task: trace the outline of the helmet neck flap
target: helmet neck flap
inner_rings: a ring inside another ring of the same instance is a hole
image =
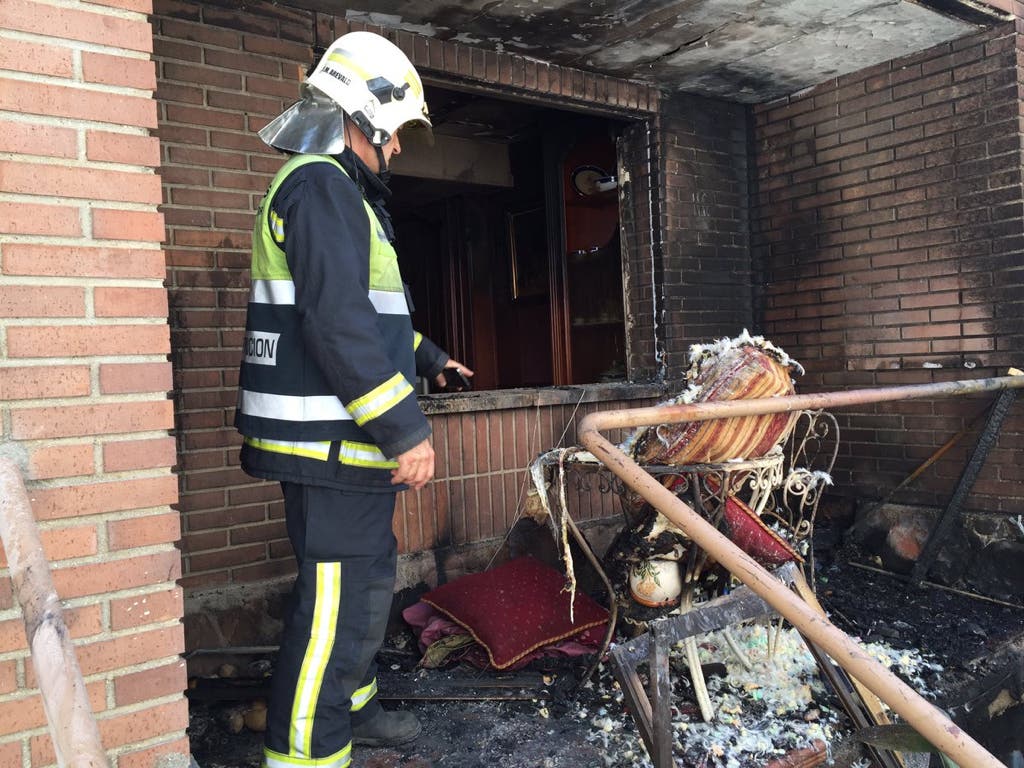
[[[344,134],[344,113],[339,105],[317,89],[305,83],[300,88],[301,99],[259,131],[260,138],[268,145],[284,152],[307,154],[340,154],[346,145]]]

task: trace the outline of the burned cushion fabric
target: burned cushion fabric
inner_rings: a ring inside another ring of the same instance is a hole
[[[492,666],[504,670],[534,650],[571,637],[596,646],[601,642],[608,618],[607,611],[586,595],[577,592],[573,606],[573,620],[570,620],[570,601],[568,592],[564,591],[565,577],[558,571],[531,557],[521,557],[484,573],[465,576],[425,594],[421,599],[467,629],[486,652]]]
[[[795,416],[789,412],[646,427],[637,432],[632,454],[639,463],[650,465],[684,465],[719,462],[737,458],[748,459],[764,456],[788,434]],[[690,347],[694,362],[687,376],[690,385],[677,402],[700,403],[791,395],[794,391],[790,371],[800,366],[762,338],[745,334],[735,339],[724,340],[712,345]]]

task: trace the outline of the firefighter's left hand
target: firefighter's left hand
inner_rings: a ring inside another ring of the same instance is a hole
[[[474,371],[460,362],[450,358],[443,368],[447,369],[454,368],[468,378],[474,377]],[[443,370],[435,378],[436,385],[443,390],[447,384]]]

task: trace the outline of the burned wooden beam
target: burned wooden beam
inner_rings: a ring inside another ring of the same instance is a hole
[[[524,671],[504,675],[499,678],[484,677],[458,678],[439,680],[435,678],[418,679],[414,684],[396,682],[393,675],[381,674],[377,697],[383,701],[519,701],[545,700],[553,697],[543,676],[539,673]],[[199,677],[192,680],[185,696],[192,700],[210,702],[250,701],[268,697],[270,692],[270,677],[240,677],[234,678],[212,677]]]
[[[1000,392],[983,428],[974,451],[958,482],[953,494],[928,538],[923,550],[917,559],[911,573],[911,583],[915,586],[920,586],[939,553],[945,537],[959,516],[962,507],[967,499],[992,447],[996,442],[1003,422],[1016,397],[1016,390],[1008,389]],[[1010,374],[1024,378],[1024,373],[1019,372]]]
[[[672,755],[673,743],[671,705],[671,678],[669,666],[669,651],[671,640],[669,636],[662,631],[664,624],[655,624],[651,630],[650,685],[650,695],[652,703],[652,738],[654,745],[654,752],[650,755],[656,767],[671,766],[673,762]]]

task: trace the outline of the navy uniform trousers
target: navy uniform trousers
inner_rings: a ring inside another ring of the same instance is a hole
[[[396,494],[349,492],[331,488],[283,482],[287,529],[299,569],[285,613],[281,645],[272,680],[265,740],[265,765],[269,768],[308,766],[344,768],[351,762],[352,725],[368,720],[379,713],[375,656],[383,641],[393,595],[398,545],[391,529]]]

